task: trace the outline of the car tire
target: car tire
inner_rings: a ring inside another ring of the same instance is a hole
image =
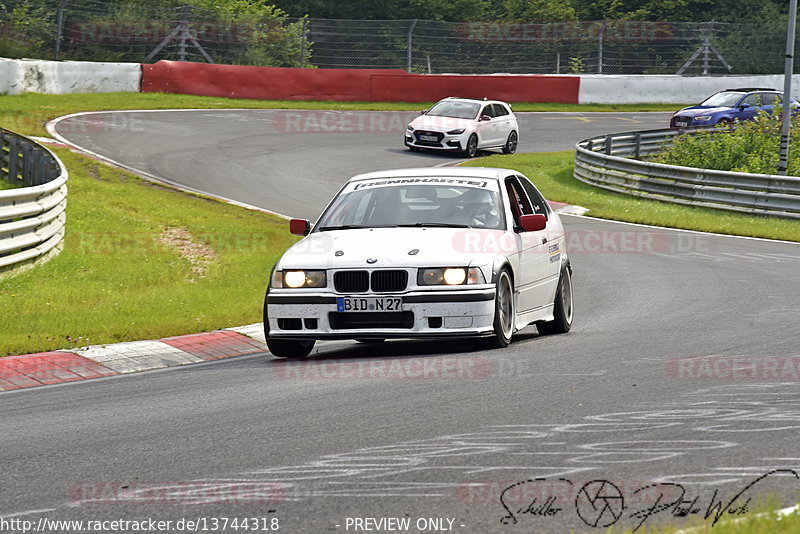
[[[490,345],[495,348],[503,348],[509,345],[514,332],[515,320],[514,292],[513,283],[510,272],[508,268],[504,268],[497,274],[495,297],[495,309],[493,327],[493,333],[490,339]]]
[[[315,345],[316,340],[298,340],[278,339],[270,338],[269,321],[267,303],[268,289],[265,298],[263,312],[263,326],[267,347],[274,357],[290,359],[304,359],[309,355]]]
[[[292,340],[267,338],[267,346],[272,354],[278,358],[295,359],[305,359],[310,353],[315,345],[315,340]]]
[[[516,151],[518,143],[518,136],[516,131],[512,131],[509,135],[505,145],[503,146],[502,151],[505,154],[514,154]]]
[[[464,155],[468,158],[472,158],[476,156],[478,151],[478,139],[476,134],[472,134],[468,139],[466,147],[464,151]]]
[[[723,128],[729,130],[727,131],[732,131],[734,126],[732,120],[727,118],[724,118],[719,120],[716,124],[717,127]]]
[[[571,275],[571,270],[566,264],[562,268],[558,287],[554,301],[554,320],[552,321],[538,323],[537,328],[540,334],[545,335],[549,335],[567,333],[571,329],[573,318],[573,297]]]

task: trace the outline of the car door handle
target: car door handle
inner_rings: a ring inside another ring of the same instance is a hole
[[[547,239],[546,237],[542,237],[542,244],[546,244],[548,240]]]

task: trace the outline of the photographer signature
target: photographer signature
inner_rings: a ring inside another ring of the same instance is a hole
[[[740,516],[747,514],[753,497],[752,492],[753,488],[771,476],[780,475],[790,475],[799,480],[800,476],[797,471],[789,469],[775,469],[755,478],[749,482],[729,499],[724,499],[716,488],[708,502],[702,501],[700,496],[688,495],[685,486],[675,483],[656,483],[639,486],[629,493],[628,504],[622,490],[611,481],[600,479],[584,483],[575,494],[574,507],[577,514],[587,526],[599,528],[606,528],[625,518],[636,520],[635,533],[650,518],[662,513],[674,517],[686,517],[692,515],[700,515],[714,526],[726,515]],[[578,485],[568,479],[561,478],[555,479],[535,478],[514,482],[500,492],[500,502],[506,513],[501,519],[502,524],[515,525],[523,516],[540,517],[553,517],[562,513],[564,508],[558,505],[559,499],[554,495],[549,495],[545,500],[541,494],[531,497],[543,482],[550,493],[557,493],[553,488],[569,491],[571,501],[572,492]],[[518,507],[511,501],[517,501],[514,496],[529,494],[528,499],[522,499],[523,506]]]

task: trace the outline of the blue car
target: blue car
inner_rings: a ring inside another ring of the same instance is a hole
[[[698,105],[687,107],[675,112],[670,121],[670,127],[676,129],[691,127],[709,126],[719,124],[731,124],[736,121],[753,120],[760,111],[770,113],[781,106],[783,95],[782,91],[765,88],[740,88],[738,89],[730,89],[716,93]],[[791,105],[793,110],[800,104],[792,98]]]

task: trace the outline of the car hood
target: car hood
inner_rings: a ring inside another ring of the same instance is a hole
[[[474,119],[462,119],[450,117],[446,117],[423,115],[414,119],[410,124],[415,130],[428,130],[446,132],[454,129],[469,128],[474,124]]]
[[[278,269],[396,268],[401,267],[430,267],[480,265],[491,262],[498,251],[497,243],[505,232],[498,230],[480,230],[464,228],[375,228],[326,231],[312,233],[291,247],[283,256],[278,265]],[[377,261],[368,264],[368,259]]]
[[[674,114],[676,115],[693,117],[703,115],[708,115],[718,113],[730,112],[733,108],[727,107],[717,107],[695,106],[684,108]]]

